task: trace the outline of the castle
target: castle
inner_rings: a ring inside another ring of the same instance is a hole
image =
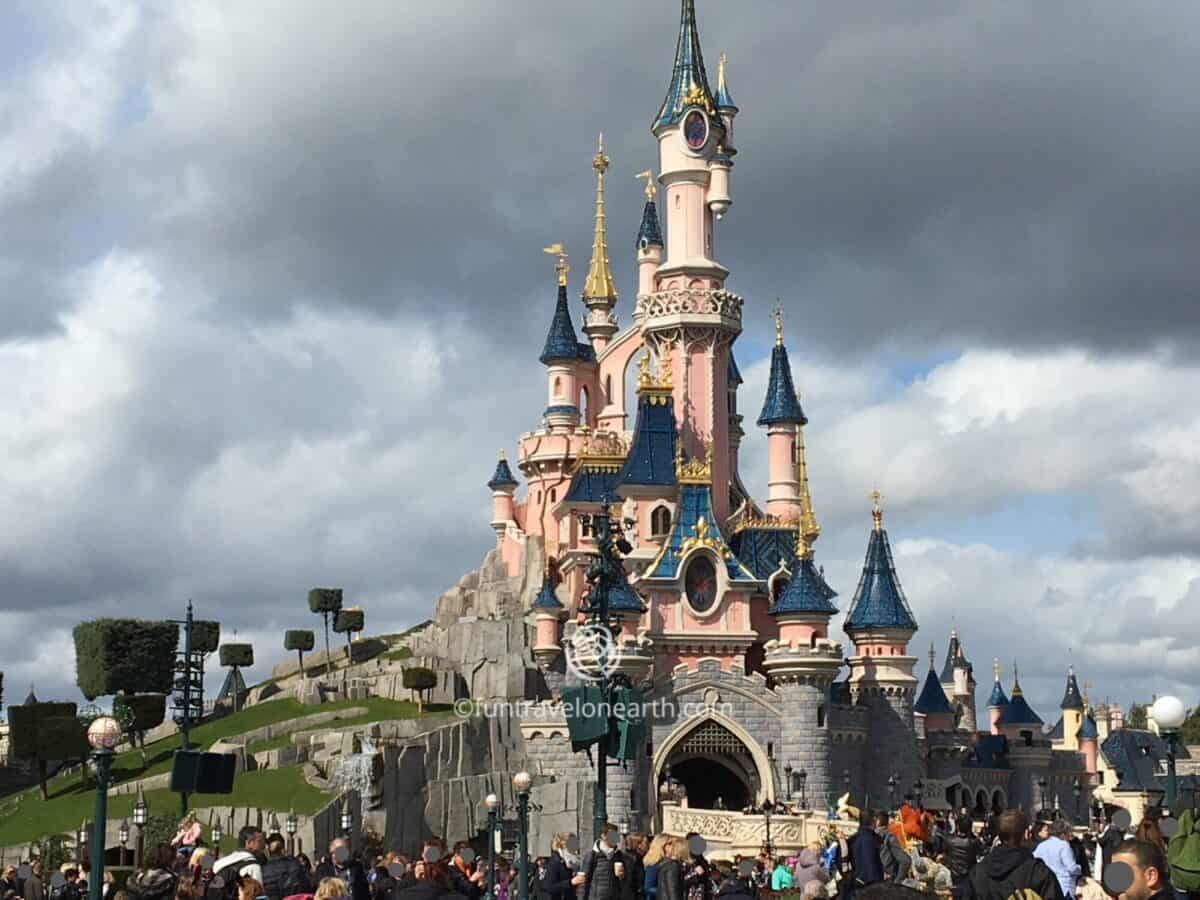
[[[880,806],[917,793],[928,808],[969,807],[979,816],[1012,806],[1086,815],[1097,770],[1097,730],[1072,671],[1068,674],[1061,723],[1051,736],[1025,699],[1016,676],[1006,692],[997,664],[984,718],[977,716],[975,672],[958,633],[952,633],[940,672],[931,651],[928,671],[908,650],[919,628],[895,569],[878,493],[875,498],[862,575],[841,623],[853,652],[831,637],[831,624],[840,612],[813,551],[820,535],[805,461],[805,417],[791,371],[779,309],[768,387],[755,423],[768,433],[768,494],[764,505],[752,498],[739,473],[739,448],[744,433],[734,346],[742,328],[743,298],[726,288],[730,271],[717,260],[716,225],[731,208],[737,108],[729,92],[723,55],[714,91],[703,61],[693,0],[684,0],[668,92],[650,125],[659,153],[657,179],[649,171],[636,241],[637,296],[628,325],[620,325],[609,254],[604,181],[609,162],[601,145],[592,161],[596,176],[594,238],[583,288],[581,336],[574,327],[566,257],[556,244],[557,296],[541,355],[548,395],[540,426],[520,436],[516,467],[524,477],[524,491],[502,452],[490,482],[496,560],[512,578],[548,559],[541,589],[526,612],[541,682],[526,693],[551,705],[571,676],[567,652],[587,597],[586,571],[597,555],[586,515],[613,503],[630,526],[625,575],[609,598],[619,630],[619,666],[656,706],[641,753],[610,775],[609,818],[626,826],[700,832],[726,850],[761,844],[761,822],[747,830],[738,823],[741,808],[784,799],[822,814],[847,791],[855,804]],[[592,760],[570,752],[563,727],[541,719],[521,724],[536,775],[553,780],[589,782]],[[627,380],[636,379],[636,409],[626,409]],[[777,822],[776,843],[790,840]]]

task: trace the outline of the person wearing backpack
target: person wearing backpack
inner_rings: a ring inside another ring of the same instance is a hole
[[[1167,858],[1169,865],[1170,879],[1177,892],[1192,894],[1200,893],[1200,817],[1191,809],[1183,811],[1178,823],[1178,829],[1167,845]]]
[[[272,833],[266,840],[267,861],[261,865],[263,890],[269,900],[280,900],[291,895],[311,893],[313,885],[298,860],[286,854],[286,842],[282,834]]]
[[[976,866],[967,883],[965,900],[1008,900],[1015,895],[1023,900],[1033,900],[1033,896],[1045,900],[1063,900],[1062,890],[1056,875],[1023,844],[1028,826],[1025,816],[1018,810],[1008,810],[1000,816],[997,825],[1000,843]]]

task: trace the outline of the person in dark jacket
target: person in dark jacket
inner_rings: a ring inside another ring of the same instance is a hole
[[[616,833],[612,825],[606,825],[601,835],[592,848],[583,855],[578,874],[583,875],[580,893],[581,900],[621,900],[622,884],[616,870],[618,863],[624,864],[624,859],[618,850],[613,839]]]
[[[262,866],[264,894],[271,900],[280,900],[291,895],[311,892],[313,887],[306,873],[298,860],[286,854],[286,842],[283,836],[274,832],[266,840],[267,861]]]
[[[961,900],[966,890],[966,885],[982,854],[982,844],[973,834],[970,820],[964,817],[956,822],[954,834],[943,838],[944,862],[951,873],[954,900]]]
[[[1024,814],[1018,810],[1009,810],[1001,815],[997,825],[1000,842],[976,867],[968,881],[965,896],[968,900],[1007,900],[1015,894],[1019,897],[1028,897],[1025,891],[1031,891],[1043,900],[1064,900],[1057,876],[1043,863],[1034,857],[1030,849],[1023,844],[1028,826]]]
[[[330,854],[318,864],[314,874],[313,880],[318,886],[324,878],[335,878],[343,880],[349,888],[351,900],[371,900],[370,886],[361,861],[351,857],[346,840],[342,838],[336,838],[329,844]]]
[[[686,842],[681,838],[672,837],[666,842],[663,859],[658,863],[656,896],[658,900],[684,900],[682,860],[690,860],[690,855],[687,850]]]
[[[144,869],[134,874],[127,882],[127,889],[135,893],[143,900],[173,900],[178,879],[174,871],[177,854],[175,848],[165,843],[158,845],[146,854]]]
[[[1125,841],[1125,832],[1123,828],[1110,821],[1099,839],[1102,855],[1102,862],[1101,873],[1105,872],[1112,860],[1113,851]]]
[[[542,892],[547,900],[572,900],[574,889],[571,883],[574,873],[574,865],[578,865],[578,859],[572,848],[577,847],[574,841],[574,834],[562,833],[555,836],[552,842],[552,849],[541,885]]]
[[[412,867],[413,882],[395,893],[396,900],[467,900],[463,895],[455,892],[451,884],[448,859],[444,858],[445,846],[438,837],[426,841],[417,860]]]
[[[1169,868],[1160,846],[1152,841],[1129,839],[1118,846],[1113,853],[1113,864],[1126,864],[1132,872],[1132,882],[1120,896],[1121,900],[1170,900],[1176,895],[1169,881]]]
[[[31,875],[25,881],[23,885],[23,900],[46,900],[45,884],[42,879],[42,864],[40,859],[36,858],[30,862]]]
[[[879,813],[863,822],[858,831],[848,842],[850,860],[853,872],[851,883],[856,889],[885,881],[882,857],[883,842],[872,825],[886,829],[888,818],[886,813]]]
[[[722,882],[717,892],[717,897],[721,900],[753,900],[752,894],[748,893],[742,880],[731,875]]]

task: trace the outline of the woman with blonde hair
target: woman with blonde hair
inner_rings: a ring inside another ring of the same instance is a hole
[[[645,871],[643,882],[643,894],[646,900],[656,900],[657,896],[660,865],[665,855],[665,850],[668,840],[668,835],[660,833],[652,839],[643,858],[643,863]]]
[[[315,893],[314,900],[345,900],[348,896],[348,888],[346,882],[339,878],[328,877],[321,880]],[[248,900],[244,896],[238,900]]]
[[[685,839],[668,835],[663,847],[663,856],[658,865],[656,899],[661,900],[684,900],[684,866],[690,862],[691,856]]]

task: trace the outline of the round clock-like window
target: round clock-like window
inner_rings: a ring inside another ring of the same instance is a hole
[[[698,152],[704,148],[708,139],[709,124],[706,116],[702,110],[692,109],[684,116],[682,132],[687,147],[694,152]]]
[[[697,612],[706,612],[714,605],[717,595],[717,579],[715,567],[707,556],[701,555],[694,558],[689,565],[685,574],[685,590],[689,604]]]

